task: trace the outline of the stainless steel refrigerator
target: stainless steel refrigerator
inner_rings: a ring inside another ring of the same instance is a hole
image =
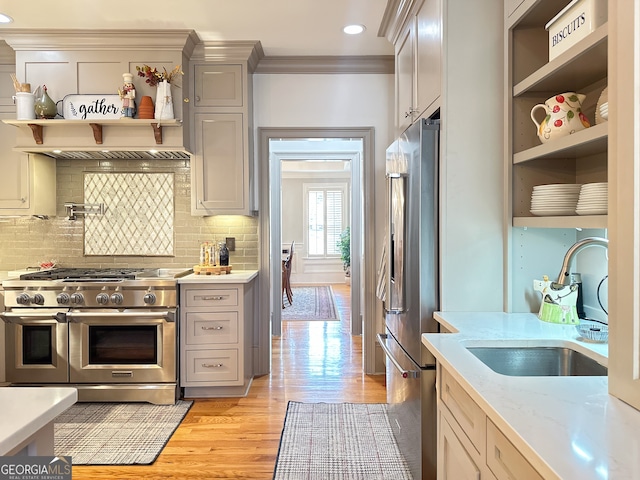
[[[387,396],[390,421],[400,448],[408,462],[415,479],[436,479],[436,453],[437,433],[436,424],[435,359],[421,343],[421,333],[438,331],[438,325],[432,316],[439,306],[439,121],[423,119],[411,126],[387,149],[386,170],[388,193],[388,227],[384,258],[386,281],[384,305],[386,332],[377,337],[386,354]]]

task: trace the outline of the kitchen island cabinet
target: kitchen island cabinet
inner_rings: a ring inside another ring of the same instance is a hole
[[[0,431],[0,456],[10,455],[54,456],[54,419],[74,404],[77,400],[77,392],[75,388],[63,387],[59,388],[49,387],[5,387],[0,389],[0,423],[2,427]]]
[[[257,299],[255,279],[258,273],[254,271],[242,271],[224,275],[189,275],[180,279],[180,385],[184,390],[185,398],[245,396],[251,384],[252,374],[252,363],[254,314]]]
[[[441,334],[422,334],[423,344],[437,358],[441,372],[445,370],[465,394],[486,417],[485,435],[478,437],[487,441],[485,462],[474,457],[474,462],[481,470],[485,464],[498,479],[505,478],[494,463],[497,445],[501,457],[516,458],[519,468],[533,468],[543,479],[561,479],[574,478],[599,480],[603,478],[630,479],[640,478],[640,463],[633,448],[640,430],[640,412],[608,393],[608,380],[606,376],[540,377],[522,377],[497,374],[466,349],[470,346],[547,346],[560,345],[572,348],[593,358],[600,363],[607,365],[608,345],[581,342],[573,326],[542,322],[534,314],[439,312],[435,318],[453,333]],[[523,474],[512,478],[533,478]]]

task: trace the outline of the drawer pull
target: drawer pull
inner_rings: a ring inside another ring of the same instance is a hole
[[[206,331],[211,330],[221,330],[224,328],[221,326],[208,327],[206,326],[201,326],[201,329]]]
[[[220,368],[224,366],[223,364],[209,364],[203,363],[202,366],[204,368]]]
[[[204,301],[209,301],[211,300],[216,301],[223,300],[227,297],[225,296],[220,295],[218,296],[196,296],[193,298]]]
[[[495,455],[494,453],[495,458],[498,463],[507,474],[509,478],[517,478],[516,476],[512,474],[512,473],[505,462],[502,457],[501,452],[498,446],[494,446],[495,450]]]

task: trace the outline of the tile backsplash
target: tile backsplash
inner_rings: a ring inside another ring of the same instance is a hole
[[[90,205],[101,205],[105,208],[103,214],[84,216],[84,255],[125,255],[172,256],[174,251],[173,227],[174,217],[174,175],[170,173],[84,173],[84,203]]]
[[[57,216],[45,220],[34,218],[0,218],[0,270],[15,270],[38,265],[42,261],[56,260],[59,265],[66,267],[161,267],[174,268],[191,267],[198,263],[200,243],[204,241],[222,242],[227,237],[236,237],[236,250],[230,253],[230,263],[237,269],[258,269],[258,217],[230,216],[198,217],[191,215],[191,194],[189,161],[181,160],[57,160]],[[173,175],[174,214],[173,256],[121,255],[84,255],[84,221],[81,216],[76,220],[69,220],[66,215],[65,202],[84,203],[84,178],[87,173],[160,173]]]

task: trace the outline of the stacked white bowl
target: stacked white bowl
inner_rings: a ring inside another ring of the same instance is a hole
[[[599,106],[599,111],[600,115],[604,120],[608,120],[608,102],[605,102]]]
[[[600,183],[592,183],[584,184],[581,189],[576,209],[576,213],[579,215],[603,215],[608,213],[608,182],[602,182]]]
[[[554,216],[575,215],[579,196],[581,189],[581,184],[549,184],[534,186],[531,201],[531,214],[539,216]]]

